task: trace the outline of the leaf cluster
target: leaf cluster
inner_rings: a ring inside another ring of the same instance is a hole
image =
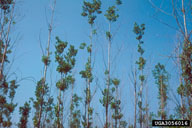
[[[4,55],[4,60],[5,62],[9,63],[8,56],[8,54],[12,53],[11,49],[8,49],[6,53],[6,54],[5,56],[4,54],[5,44],[6,43],[2,40],[0,40],[0,59],[1,61],[0,62],[2,62],[3,56]],[[9,47],[9,46],[10,45],[6,46]]]
[[[29,116],[31,109],[30,104],[27,102],[25,102],[24,106],[19,108],[19,112],[21,115],[20,121],[18,125],[19,128],[27,128],[27,124]]]
[[[145,26],[145,24],[141,24],[140,26],[136,23],[135,22],[133,32],[137,35],[136,38],[139,42],[138,47],[138,51],[140,54],[139,60],[135,62],[137,63],[135,64],[138,64],[139,68],[138,66],[139,70],[143,70],[146,63],[146,60],[143,58],[144,50],[142,47],[142,46],[144,42],[141,40],[144,34]],[[140,76],[140,80],[143,81],[144,81],[144,77],[142,76]]]
[[[73,57],[75,57],[77,53],[77,49],[75,49],[73,45],[70,45],[70,46],[67,52],[66,53],[65,55],[64,51],[68,44],[68,42],[64,42],[59,39],[59,37],[56,37],[56,41],[57,39],[55,47],[56,48],[55,55],[56,62],[58,63],[57,70],[59,73],[64,74],[62,73],[66,74],[72,71],[70,70],[74,67],[75,63],[75,58]]]
[[[37,82],[37,84],[35,94],[36,98],[35,101],[32,97],[31,99],[33,103],[33,107],[35,108],[35,113],[33,119],[34,126],[38,127],[36,126],[40,125],[38,123],[40,112],[43,116],[43,114],[47,114],[49,117],[49,115],[52,111],[53,105],[53,98],[49,96],[49,89],[48,84],[45,83],[44,78],[41,79],[41,80]],[[49,122],[49,120],[46,120],[46,122]]]
[[[105,16],[107,19],[108,20],[111,22],[115,22],[119,16],[119,15],[115,13],[119,10],[116,9],[116,6],[111,6],[111,8],[110,6],[106,12]]]
[[[5,13],[9,13],[10,11],[10,7],[13,3],[13,0],[0,0],[0,7]]]
[[[133,32],[137,35],[136,39],[140,41],[142,38],[144,34],[145,26],[145,24],[141,24],[140,27],[135,21]]]
[[[88,23],[92,25],[93,25],[96,18],[97,17],[96,14],[100,14],[103,12],[99,9],[101,9],[101,1],[99,0],[92,0],[92,2],[88,2],[84,1],[83,6],[83,11],[81,15],[84,17],[88,17]]]
[[[0,93],[1,91],[0,98],[0,126],[6,127],[10,127],[12,124],[11,120],[11,116],[15,109],[17,105],[13,103],[13,100],[15,96],[16,90],[18,87],[17,83],[16,85],[16,80],[12,80],[9,82],[8,83],[5,75],[0,81]]]

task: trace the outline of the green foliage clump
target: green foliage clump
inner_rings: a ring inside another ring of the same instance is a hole
[[[6,53],[7,54],[4,54],[5,44],[6,46],[5,42],[5,41],[0,40],[0,64],[4,58],[4,62],[9,63],[11,62],[8,60],[8,54],[11,54],[12,53],[11,49],[8,49]],[[9,46],[10,45],[7,46],[8,48]]]
[[[77,51],[72,44],[71,46],[70,44],[70,48],[69,48],[67,53],[64,56],[64,49],[67,47],[68,43],[69,42],[65,42],[61,41],[57,36],[56,39],[57,40],[55,48],[56,48],[55,57],[57,64],[58,62],[57,71],[62,74],[64,74],[62,73],[66,74],[70,72],[72,71],[70,70],[74,67],[75,63],[75,59],[74,56],[76,56],[77,52]]]
[[[0,96],[0,126],[3,127],[11,127],[12,125],[11,118],[14,111],[17,105],[18,104],[13,103],[14,98],[15,96],[16,90],[18,87],[17,83],[16,85],[16,80],[13,80],[9,82],[7,82],[6,77],[7,76],[3,76],[5,77],[0,80],[0,93],[1,91]]]
[[[119,5],[123,4],[122,3],[122,1],[120,0],[116,0],[116,4]]]
[[[31,109],[30,104],[27,102],[26,101],[23,107],[20,107],[19,112],[21,115],[20,121],[18,125],[19,128],[27,128],[27,125],[29,116]]]
[[[112,36],[110,32],[108,31],[107,30],[106,35],[107,39],[110,40],[111,40]]]
[[[0,7],[3,11],[4,10],[5,13],[9,13],[10,11],[10,7],[13,3],[13,0],[1,0],[0,3]]]
[[[120,80],[116,78],[112,80],[112,83],[116,86],[118,86],[120,84]]]
[[[111,22],[114,22],[118,20],[116,19],[120,16],[117,14],[116,15],[116,11],[118,11],[116,8],[116,6],[111,6],[111,8],[110,6],[106,12],[105,16],[107,19],[108,20]]]
[[[80,71],[81,77],[87,79],[85,80],[89,80],[89,82],[92,82],[93,78],[92,72],[91,71],[91,67],[90,58],[88,58],[88,60],[85,66],[85,70]]]
[[[42,56],[42,62],[45,63],[43,64],[48,66],[50,63],[51,62],[50,57],[46,56]]]
[[[47,83],[46,85],[44,78],[41,79],[41,80],[37,82],[37,85],[35,93],[36,98],[35,101],[32,97],[31,100],[32,100],[34,109],[36,110],[33,118],[33,123],[35,127],[40,127],[44,124],[39,123],[43,120],[42,117],[44,115],[50,115],[52,114],[53,104],[53,99],[54,98],[50,97],[49,92],[49,88]],[[45,120],[49,122],[49,119],[48,118]]]
[[[99,0],[93,0],[92,2],[88,2],[84,1],[83,10],[82,14],[81,15],[85,17],[88,17],[88,23],[92,25],[93,25],[96,18],[97,17],[96,14],[100,14],[103,12],[99,9],[101,9],[101,1]]]
[[[86,43],[81,43],[79,48],[82,49],[84,49],[86,47]]]

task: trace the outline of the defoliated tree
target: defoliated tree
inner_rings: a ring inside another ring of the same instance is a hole
[[[82,78],[84,78],[86,82],[86,87],[85,92],[84,90],[86,96],[85,99],[85,114],[83,115],[83,119],[82,123],[84,128],[92,127],[91,126],[92,124],[92,120],[93,108],[92,108],[87,104],[90,103],[91,99],[91,93],[90,91],[88,82],[90,82],[91,83],[93,79],[93,77],[91,69],[91,62],[90,57],[89,57],[87,62],[85,66],[85,70],[82,70],[80,73]],[[82,49],[84,49],[86,47],[89,54],[91,52],[90,47],[89,45],[87,48],[85,43],[82,43],[80,47]]]
[[[20,121],[18,125],[19,128],[27,128],[27,125],[29,116],[31,109],[30,104],[27,102],[26,101],[23,107],[20,107],[19,112],[21,115]]]
[[[117,21],[117,20],[119,16],[117,13],[118,10],[115,4],[114,6],[110,6],[106,11],[105,15],[104,15],[108,21],[109,23],[109,27],[107,32],[106,30],[106,37],[108,42],[107,59],[107,68],[105,72],[106,78],[107,76],[106,81],[106,88],[102,91],[103,97],[104,98],[100,100],[100,101],[103,106],[104,108],[105,106],[105,126],[103,127],[108,128],[109,126],[109,107],[112,102],[113,98],[114,99],[113,95],[114,89],[111,89],[110,85],[112,84],[111,73],[111,50],[112,36],[113,36],[111,32],[111,24]],[[120,5],[122,1],[118,0],[116,2],[117,5]]]
[[[138,41],[138,52],[140,55],[138,62],[137,60],[136,63],[138,66],[138,68],[140,72],[139,78],[140,82],[140,87],[138,95],[139,99],[138,103],[139,111],[139,118],[140,128],[143,128],[143,119],[144,121],[143,112],[143,105],[142,107],[143,101],[143,92],[145,77],[143,71],[144,73],[144,69],[146,62],[147,61],[143,58],[144,50],[142,47],[142,46],[144,42],[142,40],[143,35],[144,35],[145,26],[146,25],[142,24],[140,26],[136,23],[135,22],[133,32],[137,35],[136,38]]]
[[[64,92],[68,89],[69,86],[73,84],[74,80],[74,79],[71,74],[71,72],[75,65],[76,59],[75,61],[75,57],[77,53],[77,49],[75,49],[73,45],[70,45],[68,49],[68,51],[65,51],[68,45],[68,42],[65,42],[59,39],[59,37],[56,37],[56,42],[57,40],[55,47],[56,48],[55,55],[56,62],[58,63],[57,70],[57,71],[60,75],[60,79],[56,84],[56,86],[59,91],[58,102],[56,106],[55,107],[55,113],[56,117],[55,124],[57,128],[63,128],[63,116],[64,107],[63,102],[65,102],[61,99],[61,95],[64,96]]]
[[[161,118],[161,120],[166,120],[167,118],[166,110],[165,110],[167,103],[167,94],[168,82],[168,78],[169,80],[168,74],[165,68],[165,66],[159,63],[155,66],[155,69],[153,71],[153,75],[156,81],[154,82],[158,85],[159,93],[158,99],[160,100],[160,105],[158,114]]]
[[[176,28],[178,32],[178,36],[180,40],[179,42],[178,52],[175,58],[175,56],[174,55],[173,59],[177,58],[177,63],[179,74],[179,84],[180,84],[177,90],[179,95],[180,95],[180,103],[179,107],[177,107],[180,118],[185,119],[192,120],[192,72],[192,35],[191,30],[192,32],[191,21],[192,8],[191,5],[191,0],[172,0],[172,10],[173,10],[172,14],[169,15],[175,18],[176,26],[177,24]],[[166,13],[167,11],[162,9],[160,5],[159,9],[156,5],[155,7],[163,13],[167,15],[168,15],[170,14]],[[172,27],[172,24],[166,24],[170,27]],[[150,2],[154,5],[155,5],[151,0]]]
[[[13,102],[15,96],[16,90],[18,86],[17,82],[15,79],[11,80],[8,79],[8,74],[6,73],[5,64],[9,65],[7,64],[11,61],[8,59],[8,55],[12,52],[11,46],[13,45],[10,36],[10,32],[13,24],[15,24],[14,19],[14,13],[16,1],[10,0],[2,0],[4,1],[0,1],[0,127],[6,127],[8,128],[12,126],[12,120],[11,122],[12,114],[17,106],[18,105]]]
[[[117,7],[114,5],[115,6],[110,6],[106,11],[105,15],[104,15],[108,21],[109,23],[109,27],[107,32],[106,30],[106,37],[108,42],[107,59],[107,68],[105,72],[106,78],[107,76],[106,83],[106,88],[102,91],[103,97],[104,98],[99,101],[102,103],[103,107],[105,107],[105,126],[103,127],[108,128],[109,126],[109,117],[108,113],[109,111],[109,107],[113,99],[113,94],[111,94],[115,91],[112,89],[111,89],[110,85],[112,84],[111,75],[111,50],[112,36],[113,36],[111,32],[111,24],[117,21],[117,20],[119,16],[116,12],[118,11]],[[118,0],[116,2],[117,5],[120,5],[122,1]]]
[[[83,126],[87,128],[90,128],[92,124],[92,118],[93,108],[91,106],[91,101],[92,97],[91,90],[91,84],[93,80],[92,72],[93,64],[92,59],[93,55],[93,35],[96,34],[96,29],[94,29],[94,25],[97,15],[102,13],[100,9],[101,7],[101,1],[99,0],[92,0],[92,2],[88,2],[84,1],[83,6],[83,11],[81,15],[88,18],[88,22],[91,27],[90,36],[89,34],[90,42],[90,43],[88,47],[87,46],[87,50],[89,54],[88,60],[86,64],[85,70],[81,71],[80,73],[83,79],[84,78],[86,82],[86,87],[85,91],[86,95],[85,104],[85,115],[83,117]]]
[[[34,126],[40,128],[45,126],[44,122],[45,120],[48,124],[50,121],[51,120],[47,118],[47,115],[52,114],[53,104],[53,99],[54,98],[50,97],[49,93],[49,89],[48,84],[46,84],[45,85],[44,80],[43,78],[39,81],[38,81],[35,93],[36,99],[37,100],[33,100],[32,98],[33,103],[33,107],[34,107],[36,111],[35,110],[35,114],[33,118]]]
[[[175,18],[178,27],[181,34],[182,44],[182,51],[180,54],[179,59],[180,57],[181,74],[180,85],[178,89],[178,93],[181,97],[181,104],[180,111],[183,119],[185,119],[192,120],[192,36],[191,32],[192,30],[190,25],[191,23],[191,18],[192,10],[191,5],[187,4],[191,1],[189,0],[183,0],[179,1],[175,0],[176,1],[172,1],[174,18]]]
[[[50,95],[50,92],[49,87],[46,80],[47,75],[47,71],[49,66],[51,62],[50,57],[51,52],[50,51],[51,36],[52,32],[53,20],[56,3],[56,0],[54,0],[52,11],[52,14],[48,30],[49,32],[47,45],[46,49],[46,53],[43,53],[42,60],[42,61],[44,65],[43,76],[37,83],[35,94],[36,98],[34,101],[32,98],[33,104],[34,109],[35,107],[35,114],[33,118],[33,120],[34,126],[38,128],[45,127],[45,122],[49,124],[51,119],[47,119],[52,115],[53,103],[53,99]]]

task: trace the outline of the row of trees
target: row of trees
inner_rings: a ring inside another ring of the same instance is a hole
[[[61,128],[65,127],[76,128],[84,127],[85,128],[99,127],[110,128],[138,128],[136,127],[147,128],[151,127],[151,119],[185,119],[192,120],[192,48],[190,18],[192,10],[190,6],[184,4],[188,2],[183,0],[179,2],[175,0],[172,1],[173,9],[173,15],[177,23],[178,30],[180,33],[181,41],[177,53],[171,56],[177,65],[180,84],[176,91],[180,97],[180,101],[176,108],[176,115],[167,115],[168,91],[168,86],[170,75],[166,70],[165,65],[158,63],[152,71],[158,90],[159,109],[157,113],[158,114],[150,113],[147,97],[144,97],[144,90],[147,84],[147,76],[145,67],[147,63],[147,59],[145,57],[145,51],[143,47],[144,42],[143,38],[145,30],[145,24],[140,25],[135,22],[133,29],[133,34],[134,32],[138,43],[138,59],[135,63],[137,67],[133,70],[132,75],[133,77],[132,82],[134,89],[134,123],[128,123],[122,112],[122,100],[119,95],[120,83],[121,83],[120,78],[112,77],[114,76],[111,71],[112,63],[111,57],[114,52],[110,52],[114,42],[112,31],[113,23],[119,19],[118,9],[123,3],[119,0],[113,1],[113,5],[109,6],[105,12],[101,9],[102,3],[100,0],[84,1],[83,3],[81,15],[86,18],[90,27],[89,43],[82,43],[79,48],[77,48],[66,41],[62,41],[60,37],[56,37],[54,56],[57,65],[56,70],[60,77],[55,84],[55,87],[59,92],[56,97],[50,93],[51,89],[48,81],[47,80],[47,74],[50,63],[54,61],[50,59],[53,51],[50,50],[55,9],[56,7],[56,0],[53,0],[53,4],[48,29],[48,42],[42,57],[43,67],[43,75],[37,83],[35,93],[35,98],[31,98],[19,109],[20,117],[20,121],[15,125],[21,128],[25,128],[29,127],[31,109],[34,109],[33,126],[37,128],[50,128],[54,127]],[[16,90],[19,86],[18,79],[11,76],[9,72],[11,63],[8,57],[14,47],[13,41],[11,40],[10,31],[15,23],[14,19],[16,0],[4,0],[0,2],[0,127],[11,127],[15,124],[12,122],[12,116],[17,105],[14,101]],[[102,98],[96,100],[99,100],[105,111],[105,122],[103,126],[97,123],[93,125],[94,120],[93,116],[95,112],[94,110],[93,99],[95,93],[92,86],[95,81],[94,66],[94,57],[95,41],[94,39],[97,35],[97,30],[95,24],[97,17],[102,14],[103,13],[108,23],[108,29],[105,33],[108,44],[106,51],[107,57],[107,64],[106,69],[103,73],[105,76],[105,88],[101,90]],[[85,82],[84,98],[74,91],[76,78],[73,73],[76,63],[76,57],[81,50],[86,50],[88,57],[84,68],[79,73],[82,78]],[[65,107],[64,103],[67,90],[70,90],[71,94],[70,99],[70,107]],[[69,110],[68,124],[64,124],[65,110]],[[165,12],[156,6],[160,11]],[[180,12],[179,7],[181,7],[181,14]]]

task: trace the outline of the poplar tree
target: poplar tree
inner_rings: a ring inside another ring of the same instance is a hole
[[[192,11],[191,4],[191,0],[172,0],[172,11],[173,9],[172,15],[175,20],[176,24],[176,27],[175,27],[179,33],[178,32],[178,37],[179,37],[181,41],[178,42],[179,46],[177,49],[177,53],[178,52],[176,56],[172,57],[174,60],[176,57],[177,61],[176,63],[177,63],[179,74],[179,86],[177,89],[177,91],[180,97],[180,104],[177,108],[180,117],[179,118],[183,119],[187,119],[192,120],[192,85],[192,59],[192,49],[191,51],[192,43],[191,36],[192,38],[191,30],[192,32],[191,25],[191,13],[192,15],[191,9]],[[167,15],[166,11],[161,8],[155,7],[163,13]],[[172,27],[172,25],[170,24],[166,24],[167,26]],[[155,5],[154,3],[150,1],[153,5]]]
[[[144,68],[146,63],[146,60],[143,58],[144,50],[142,47],[142,46],[144,42],[142,40],[142,36],[143,38],[145,28],[145,24],[141,24],[140,26],[136,23],[135,22],[133,31],[136,35],[136,40],[138,40],[138,50],[137,50],[140,55],[138,62],[137,60],[136,63],[138,66],[139,72],[140,70],[139,76],[140,84],[140,88],[138,94],[139,102],[138,100],[139,114],[139,120],[140,128],[143,128],[143,119],[144,121],[143,112],[143,90],[144,86],[145,76],[143,72],[144,72]]]
[[[190,4],[188,4],[192,1],[188,0],[172,0],[173,14],[174,17],[177,24],[177,28],[180,33],[180,39],[183,40],[179,43],[181,43],[181,47],[178,49],[181,49],[181,51],[177,57],[176,55],[176,59],[178,56],[180,65],[177,66],[179,66],[180,78],[179,83],[180,81],[180,85],[177,90],[177,91],[181,98],[181,101],[179,111],[180,114],[182,119],[185,119],[192,120],[192,40],[191,36],[192,38],[191,30],[192,32],[191,25],[191,16],[192,12],[191,11],[192,9]]]
[[[15,1],[11,0],[1,0],[0,3],[0,127],[7,127],[7,128],[11,127],[13,123],[12,124],[11,118],[12,120],[12,115],[17,105],[18,104],[14,103],[14,99],[16,92],[17,87],[18,89],[18,84],[16,80],[17,79],[11,79],[13,80],[8,79],[8,75],[6,72],[6,67],[10,62],[10,60],[8,58],[9,55],[12,51],[11,46],[13,45],[12,43],[13,41],[11,40],[10,33],[12,27],[15,23],[14,19],[14,15],[16,0]]]
[[[103,107],[105,107],[105,126],[103,127],[108,128],[109,126],[109,114],[108,116],[109,109],[110,103],[111,105],[113,98],[114,100],[113,94],[114,90],[110,87],[112,83],[111,74],[111,45],[112,41],[111,24],[115,22],[116,22],[119,16],[117,13],[118,10],[116,6],[114,5],[112,6],[110,6],[106,11],[105,15],[104,15],[108,21],[108,26],[109,24],[108,31],[106,31],[106,37],[108,42],[107,59],[107,68],[105,72],[106,78],[107,76],[106,81],[106,88],[102,91],[103,97],[104,98],[99,101],[102,103]],[[117,0],[116,3],[118,5],[122,4],[120,0]]]
[[[85,114],[83,115],[83,119],[82,123],[84,128],[86,128],[91,127],[92,123],[92,120],[93,108],[92,108],[88,105],[88,101],[90,104],[91,98],[91,93],[88,86],[88,81],[91,82],[92,82],[93,78],[93,76],[91,70],[91,65],[90,58],[88,58],[88,60],[85,66],[85,70],[82,70],[80,73],[82,78],[84,78],[86,82],[86,89],[84,90],[86,98],[85,96],[85,111],[84,109]],[[86,47],[87,49],[88,54],[90,52],[91,52],[90,46],[86,46],[86,44],[84,43],[82,43],[80,47],[82,49],[84,49]]]
[[[85,70],[80,71],[81,77],[85,79],[86,83],[85,96],[86,94],[85,103],[85,115],[83,117],[83,126],[86,128],[90,128],[92,124],[92,120],[93,108],[91,106],[92,95],[91,92],[91,84],[93,81],[93,63],[92,59],[93,55],[93,37],[95,33],[96,35],[96,29],[94,29],[94,24],[97,17],[97,14],[101,14],[102,13],[100,9],[101,7],[101,1],[99,0],[92,0],[92,2],[88,2],[84,1],[83,6],[83,12],[80,14],[84,17],[86,17],[88,18],[88,22],[91,28],[89,37],[90,41],[90,43],[87,47],[87,50],[89,55],[85,68]]]
[[[23,107],[20,107],[19,112],[21,115],[20,121],[18,125],[19,128],[27,128],[28,126],[27,125],[29,116],[31,109],[30,104],[27,102],[26,101]]]
[[[33,99],[32,98],[33,104],[34,109],[35,107],[35,114],[33,118],[33,120],[34,126],[38,128],[45,127],[45,122],[50,123],[50,120],[52,120],[47,118],[52,115],[53,103],[53,97],[50,96],[50,91],[49,87],[47,83],[46,76],[47,78],[47,71],[49,66],[51,62],[50,57],[51,52],[50,51],[51,36],[52,32],[53,21],[55,8],[56,4],[56,0],[54,0],[52,11],[52,13],[49,25],[48,32],[49,32],[48,36],[48,40],[46,49],[46,53],[43,53],[42,60],[44,66],[43,75],[43,76],[37,83],[35,94],[36,98],[35,100]]]
[[[192,120],[192,45],[191,41],[192,42],[189,38],[185,38],[183,43],[183,47],[182,52],[180,55],[180,59],[182,72],[182,82],[178,89],[178,94],[182,96],[182,97],[186,99],[185,101],[187,101],[184,103],[187,103],[185,107],[184,106],[179,110],[183,111],[183,112],[185,119],[187,114],[187,119]]]
[[[167,118],[167,114],[165,113],[167,113],[165,109],[167,105],[167,100],[168,96],[167,95],[168,81],[169,79],[168,74],[165,68],[165,66],[159,63],[155,66],[155,69],[153,71],[153,75],[156,81],[155,82],[158,86],[159,91],[159,95],[158,98],[160,103],[158,115],[161,117],[161,120],[166,120]]]
[[[56,86],[59,91],[59,95],[57,98],[57,104],[55,107],[55,113],[56,117],[55,124],[57,128],[63,128],[63,119],[64,115],[63,114],[64,110],[64,106],[62,97],[64,97],[64,94],[65,92],[68,88],[70,86],[73,84],[74,80],[73,75],[72,77],[71,72],[75,65],[76,59],[75,61],[75,57],[77,53],[77,49],[72,45],[69,46],[68,51],[65,51],[68,45],[68,42],[65,42],[59,39],[59,37],[56,37],[56,42],[55,49],[56,47],[55,55],[55,59],[58,64],[56,71],[60,74],[60,78],[58,82],[57,81]]]

